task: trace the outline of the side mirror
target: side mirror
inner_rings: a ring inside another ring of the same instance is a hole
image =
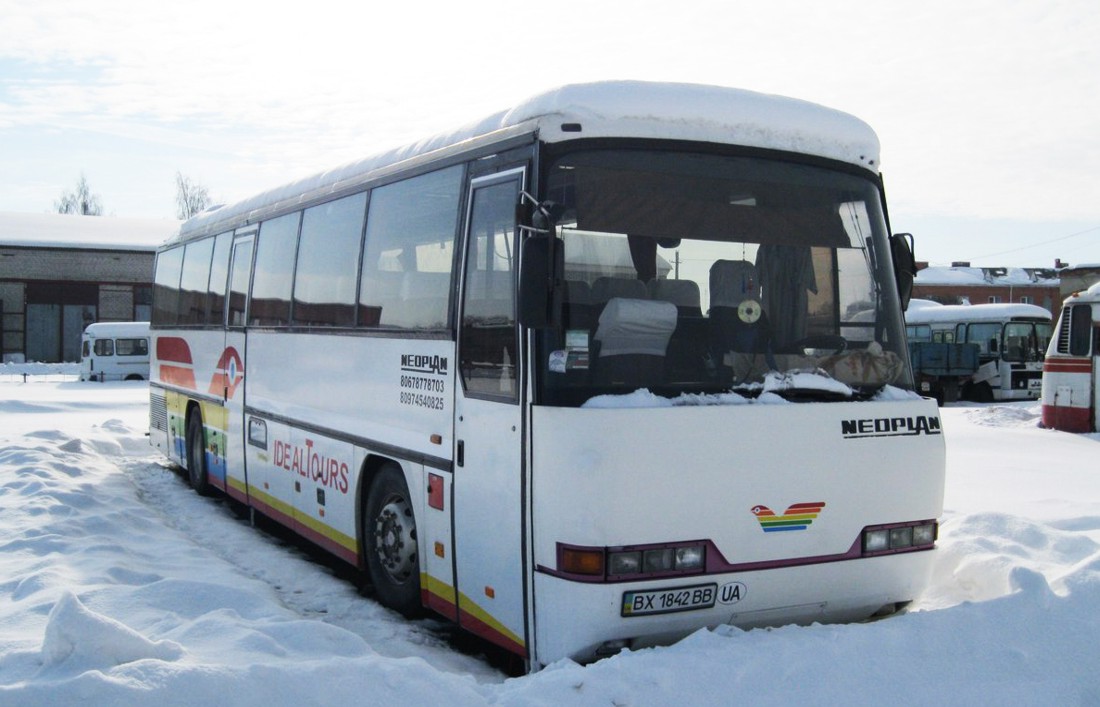
[[[912,291],[916,272],[916,264],[913,252],[913,236],[908,233],[890,235],[890,245],[896,283],[901,305],[902,311],[906,310],[912,295]]]
[[[528,328],[544,328],[555,326],[560,322],[561,302],[561,288],[556,286],[559,276],[564,270],[564,248],[560,238],[540,234],[531,236],[524,240],[521,250],[517,315],[520,323]]]

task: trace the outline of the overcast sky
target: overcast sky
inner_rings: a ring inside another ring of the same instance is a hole
[[[217,201],[231,201],[314,172],[458,126],[563,83],[615,78],[719,84],[806,99],[855,114],[879,134],[893,230],[914,232],[918,258],[938,263],[970,259],[975,265],[1052,266],[1056,257],[1073,264],[1100,262],[1100,16],[1094,0],[892,2],[888,0],[663,2],[592,0],[436,2],[404,1],[274,3],[198,0],[168,4],[143,0],[0,0],[0,211],[47,213],[83,173],[109,216],[174,218],[176,171],[206,186]]]

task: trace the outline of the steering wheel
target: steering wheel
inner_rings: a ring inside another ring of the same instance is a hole
[[[832,355],[839,354],[846,350],[848,341],[842,336],[830,334],[820,334],[802,338],[783,348],[785,348],[797,353],[804,353],[806,349],[832,349]]]

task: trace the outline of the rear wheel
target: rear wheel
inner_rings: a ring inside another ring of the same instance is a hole
[[[196,409],[188,418],[186,440],[188,480],[191,487],[201,495],[207,495],[210,489],[207,476],[205,440],[201,412]]]
[[[369,491],[363,521],[363,538],[367,568],[377,597],[382,604],[409,617],[422,614],[416,524],[411,501],[403,473],[398,465],[391,462],[384,465],[374,479]]]

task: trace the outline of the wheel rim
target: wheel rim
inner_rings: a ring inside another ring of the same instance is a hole
[[[381,567],[392,582],[402,584],[410,579],[416,567],[416,542],[415,525],[412,512],[407,500],[401,497],[390,497],[378,513],[374,521],[375,530],[374,537],[375,551]]]

